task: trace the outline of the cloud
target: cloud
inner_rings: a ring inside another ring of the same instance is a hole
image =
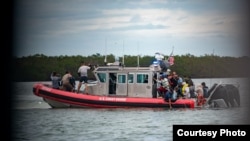
[[[125,47],[130,47],[133,54],[133,49],[137,47],[138,41],[143,48],[143,52],[149,50],[153,51],[158,51],[166,48],[169,44],[179,46],[175,49],[182,48],[177,52],[187,52],[186,48],[190,48],[189,52],[195,50],[194,47],[202,47],[207,49],[211,47],[222,48],[222,52],[228,48],[238,47],[242,42],[242,37],[248,42],[248,36],[242,36],[247,33],[248,22],[244,14],[248,9],[247,5],[240,1],[226,0],[209,0],[143,0],[139,1],[129,0],[101,0],[97,2],[92,0],[52,0],[35,1],[33,0],[15,1],[14,16],[15,45],[20,48],[17,53],[22,54],[34,52],[37,53],[46,52],[49,54],[54,54],[50,51],[53,49],[59,54],[65,54],[70,53],[66,50],[73,47],[76,53],[72,54],[79,54],[80,49],[84,51],[80,54],[95,53],[100,47],[104,46],[105,38],[109,41],[114,40],[125,40]]]
[[[237,29],[237,25],[242,22],[238,14],[239,13],[229,14],[216,10],[210,11],[206,9],[204,11],[196,13],[188,8],[184,9],[183,6],[176,8],[163,8],[162,5],[168,6],[168,3],[175,4],[188,3],[184,1],[166,1],[162,0],[156,1],[147,0],[137,2],[133,1],[129,1],[123,6],[121,5],[122,1],[115,1],[115,3],[103,3],[95,4],[88,1],[79,4],[75,3],[55,2],[39,3],[40,7],[34,1],[33,4],[25,4],[32,10],[30,13],[26,11],[27,17],[23,16],[23,25],[26,33],[34,34],[36,36],[42,36],[46,37],[51,36],[58,36],[74,34],[81,34],[85,32],[98,32],[102,31],[113,32],[120,32],[120,34],[138,34],[142,36],[164,36],[168,35],[173,36],[214,36],[221,35],[226,36],[239,34]],[[120,8],[113,7],[120,4]],[[140,5],[147,5],[145,8]],[[31,6],[36,5],[36,9]],[[82,7],[79,5],[83,3]],[[135,7],[136,4],[139,7]]]
[[[181,10],[156,9],[114,9],[110,10],[104,10],[103,13],[106,17],[117,15],[126,15],[127,17],[131,17],[130,26],[136,26],[140,29],[145,29],[138,26],[152,25],[162,27],[167,27],[166,29],[162,28],[163,31],[158,32],[160,35],[165,33],[166,34],[171,34],[177,36],[189,35],[190,36],[198,36],[207,34],[210,35],[214,32],[214,34],[220,33],[221,34],[232,34],[237,31],[232,30],[238,25],[234,24],[234,23],[240,20],[236,15],[229,15],[217,13],[212,11],[208,11],[203,13],[193,14],[187,11]],[[109,24],[110,26],[115,25],[119,22],[120,27],[127,26],[128,22],[123,22],[121,19],[120,21],[118,16],[116,20],[117,22],[110,22]],[[154,29],[148,28],[148,30],[152,30],[152,32],[156,32]]]

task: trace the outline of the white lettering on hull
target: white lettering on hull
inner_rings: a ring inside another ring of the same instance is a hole
[[[99,100],[102,101],[108,101],[121,102],[126,102],[127,99],[126,98],[122,98],[108,97],[99,97]]]

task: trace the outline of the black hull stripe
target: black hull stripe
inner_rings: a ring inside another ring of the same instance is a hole
[[[169,108],[169,104],[162,104],[144,103],[139,103],[133,102],[135,103],[127,102],[118,102],[106,101],[90,100],[86,99],[82,99],[71,97],[60,95],[56,95],[50,92],[42,90],[39,90],[39,94],[46,96],[47,99],[50,99],[50,98],[47,97],[51,97],[51,101],[52,100],[56,99],[60,99],[64,100],[68,102],[67,104],[75,105],[80,106],[86,104],[91,105],[102,106],[106,106],[123,107],[139,107],[156,108],[165,108],[163,107]],[[190,105],[182,104],[172,104],[172,107],[177,108],[190,108]],[[33,88],[33,92],[35,93],[36,92],[36,88]],[[74,103],[80,103],[78,104],[72,104]],[[58,100],[54,100],[56,101]]]

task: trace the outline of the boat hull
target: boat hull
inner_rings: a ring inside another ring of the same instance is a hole
[[[146,98],[132,97],[110,96],[103,96],[91,94],[79,94],[72,92],[70,92],[54,89],[46,85],[41,83],[38,83],[33,86],[33,93],[38,96],[43,98],[45,102],[46,102],[53,108],[67,108],[74,107],[81,108],[86,107],[107,108],[124,108],[135,107],[140,108],[138,107],[147,108],[169,108],[170,104],[163,99],[161,98]],[[171,107],[174,108],[194,108],[195,106],[195,101],[191,99],[178,99],[175,101],[171,102]]]

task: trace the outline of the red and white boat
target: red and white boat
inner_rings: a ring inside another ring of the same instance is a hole
[[[89,84],[88,90],[88,94],[82,93],[84,92],[79,93],[69,92],[61,90],[51,88],[51,86],[42,83],[38,83],[33,86],[33,93],[38,96],[43,98],[50,106],[54,108],[69,107],[98,107],[102,108],[117,107],[143,107],[162,108],[166,107],[179,108],[195,108],[195,101],[192,99],[178,99],[171,102],[171,105],[162,98],[156,98],[152,96],[157,94],[156,85],[153,81],[153,76],[158,75],[161,71],[160,65],[152,65],[148,67],[123,67],[116,62],[112,65],[96,67],[93,72],[95,76],[97,81],[93,84]]]
[[[155,75],[158,78],[164,67],[169,67],[169,64],[153,64],[148,67],[124,67],[118,62],[113,63],[113,64],[105,66],[100,66],[94,69],[93,72],[96,79],[95,83],[88,84],[88,95],[82,91],[79,93],[71,92],[55,89],[47,84],[38,83],[33,86],[33,93],[38,96],[43,98],[52,108],[75,107],[96,107],[100,108],[139,107],[162,108],[170,108],[168,107],[177,108],[192,108],[196,107],[196,100],[187,98],[185,99],[176,99],[170,103],[163,98],[157,97],[157,84],[153,79]],[[240,97],[238,88],[232,85],[227,85],[219,84],[210,89],[209,96],[206,100],[207,100],[206,105],[211,105],[219,107],[233,107],[237,104],[239,107],[240,103]]]
[[[45,84],[39,83],[38,83],[34,85],[33,90],[34,94],[38,96],[43,98],[45,102],[46,102],[53,108],[57,108],[78,107],[86,107],[107,108],[117,108],[122,107],[120,108],[135,107],[158,108],[168,108],[170,103],[166,102],[163,98],[138,97],[119,96],[113,95],[108,95],[86,94],[79,94],[77,93],[54,89],[49,86]],[[194,108],[195,104],[194,100],[190,99],[177,99],[176,101],[172,102],[171,103],[172,107],[175,108]]]

